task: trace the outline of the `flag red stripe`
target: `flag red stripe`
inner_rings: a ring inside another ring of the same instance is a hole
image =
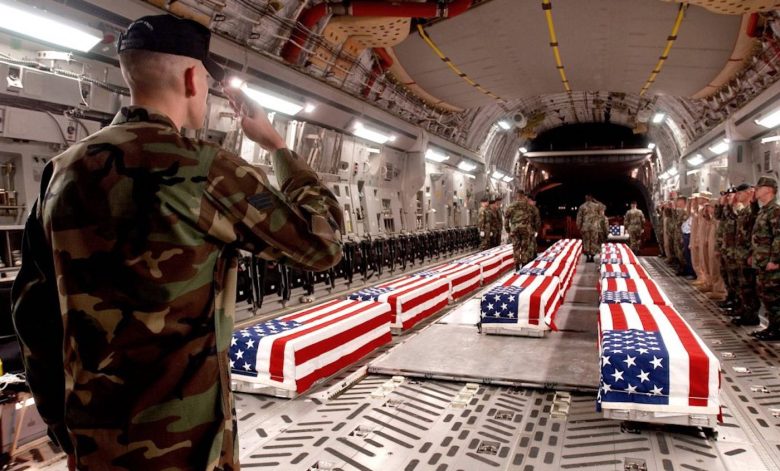
[[[666,303],[663,296],[661,295],[660,291],[654,281],[647,279],[649,280],[645,280],[645,285],[650,293],[652,298],[655,303],[665,305]]]
[[[636,304],[632,306],[634,307],[642,324],[644,331],[651,331],[656,332],[660,330],[654,318],[647,305],[641,304]]]
[[[296,381],[296,389],[298,393],[304,392],[314,383],[318,380],[334,374],[340,370],[356,362],[383,345],[391,342],[392,338],[390,332],[387,333],[375,339],[336,361],[316,370],[310,374]]]
[[[436,313],[445,307],[449,301],[445,298],[435,305],[428,309],[420,313],[413,317],[402,322],[402,329],[405,330],[410,328],[420,321]]]
[[[694,334],[682,319],[678,313],[670,306],[658,306],[669,321],[688,354],[689,360],[689,406],[707,406],[707,399],[709,396],[709,359],[705,352],[701,347]]]
[[[628,326],[625,314],[620,304],[609,304],[609,306],[612,322],[612,330],[627,330]]]
[[[292,314],[288,316],[284,316],[281,320],[291,321],[310,314],[314,313],[314,312],[323,310],[328,308],[343,301],[342,299],[336,299],[329,302],[313,307],[309,309]],[[310,322],[309,320],[305,322]]]
[[[283,382],[284,364],[284,353],[287,342],[329,325],[333,324],[347,318],[358,315],[365,311],[376,307],[377,303],[364,302],[365,305],[355,311],[336,317],[335,313],[326,314],[335,316],[331,319],[315,326],[301,328],[290,331],[274,339],[271,347],[269,373],[272,380]],[[318,318],[324,317],[320,315]]]
[[[328,352],[381,326],[381,325],[390,323],[390,311],[389,310],[367,321],[331,336],[295,351],[294,357],[296,366],[300,365],[327,352]]]

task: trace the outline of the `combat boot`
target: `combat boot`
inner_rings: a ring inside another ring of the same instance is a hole
[[[732,309],[735,303],[735,299],[731,296],[727,296],[726,300],[723,301],[717,304],[718,307],[722,309]]]
[[[754,313],[752,314],[743,313],[740,317],[734,317],[731,321],[732,324],[736,326],[755,326],[760,325],[760,319],[758,315]]]
[[[749,335],[759,340],[770,341],[775,341],[780,340],[780,329],[776,328],[766,327],[768,328],[758,331],[753,332]]]

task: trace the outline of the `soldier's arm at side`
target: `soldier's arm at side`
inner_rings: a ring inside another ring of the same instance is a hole
[[[25,226],[22,242],[23,264],[14,282],[12,293],[12,318],[23,356],[27,382],[32,393],[39,413],[49,428],[49,432],[67,454],[73,453],[73,447],[66,429],[64,419],[65,397],[65,376],[63,368],[63,328],[51,251],[46,238],[36,202]]]
[[[265,259],[276,260],[308,270],[323,271],[338,263],[342,256],[341,233],[343,226],[343,213],[335,197],[308,165],[287,149],[274,151],[274,167],[279,181],[280,191],[270,185],[263,171],[247,163],[239,157],[227,152],[221,152],[216,156],[209,172],[206,192],[202,203],[199,225],[224,242],[232,243]]]
[[[770,218],[771,238],[772,236],[768,262],[775,265],[775,267],[780,266],[780,208],[776,205]]]

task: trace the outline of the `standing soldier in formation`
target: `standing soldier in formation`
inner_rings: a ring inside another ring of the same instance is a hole
[[[665,257],[665,251],[663,231],[664,224],[663,209],[663,204],[665,203],[660,203],[655,209],[655,226],[654,230],[658,244],[659,248],[659,257]]]
[[[493,211],[493,235],[492,246],[495,247],[499,246],[501,244],[503,225],[504,220],[501,209],[502,197],[498,195],[495,200],[491,202],[491,208]]]
[[[707,237],[707,258],[710,264],[710,274],[711,292],[707,294],[708,298],[718,301],[722,301],[726,299],[727,291],[725,281],[722,276],[722,271],[720,259],[718,234],[720,229],[720,224],[716,217],[716,213],[719,203],[719,199],[711,199],[706,208],[705,216],[710,222]]]
[[[777,189],[777,181],[770,177],[761,177],[756,184],[755,196],[760,207],[752,233],[751,259],[752,265],[757,271],[758,293],[767,313],[769,323],[767,328],[752,334],[756,338],[763,340],[780,340],[780,207],[776,201]]]
[[[734,256],[738,281],[738,294],[739,306],[735,311],[737,315],[732,321],[735,325],[751,326],[758,325],[760,321],[758,313],[760,308],[760,303],[756,290],[756,272],[749,260],[752,246],[752,233],[758,210],[758,206],[753,200],[755,189],[750,185],[743,183],[737,187],[736,223]]]
[[[594,262],[594,255],[599,252],[599,248],[598,241],[600,228],[603,223],[603,217],[601,214],[601,204],[594,200],[590,194],[585,196],[585,202],[579,208],[576,223],[582,237],[583,243],[583,252],[585,253],[587,262]]]
[[[684,247],[682,226],[688,218],[688,212],[686,208],[687,200],[686,196],[679,196],[676,200],[674,209],[672,215],[672,230],[670,238],[674,251],[675,257],[679,264],[677,275],[681,276],[686,274],[686,259],[684,253]]]
[[[675,248],[674,237],[674,226],[675,222],[674,211],[674,203],[671,201],[667,201],[663,209],[664,217],[664,246],[668,263],[675,268],[679,268],[679,262]]]
[[[629,244],[633,252],[638,255],[641,245],[641,239],[644,228],[645,219],[641,210],[637,209],[637,205],[636,201],[631,201],[631,207],[624,216],[624,225],[629,235]]]
[[[480,232],[480,250],[486,250],[490,248],[493,240],[493,212],[489,206],[489,199],[487,195],[482,197],[481,204],[478,215],[478,229]]]
[[[520,191],[517,194],[517,200],[508,206],[506,212],[505,227],[511,238],[513,245],[513,249],[515,269],[518,270],[532,259],[530,248],[534,237],[537,209],[527,201],[524,192]]]
[[[729,311],[733,309],[738,305],[738,282],[737,271],[735,265],[735,257],[734,250],[736,242],[736,216],[733,209],[734,199],[736,189],[730,188],[721,196],[720,203],[716,208],[715,216],[719,222],[716,245],[718,246],[721,271],[721,275],[726,285],[727,293],[727,299],[718,306]]]

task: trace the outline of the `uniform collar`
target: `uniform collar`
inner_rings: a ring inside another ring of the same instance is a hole
[[[173,129],[178,130],[172,120],[167,116],[152,109],[139,106],[129,106],[127,107],[122,107],[113,120],[111,124],[116,125],[127,123],[136,123],[145,122],[164,125]]]

